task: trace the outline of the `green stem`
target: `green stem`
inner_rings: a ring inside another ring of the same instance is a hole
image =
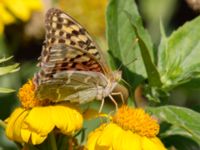
[[[19,143],[18,142],[14,142],[19,150],[22,150],[23,146]]]
[[[51,134],[50,132],[49,137],[52,150],[57,150],[57,148],[55,136],[52,132]]]
[[[0,126],[5,129],[6,128],[6,124],[4,123],[5,122],[0,119]]]

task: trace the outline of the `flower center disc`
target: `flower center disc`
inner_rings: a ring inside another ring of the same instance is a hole
[[[117,124],[123,128],[125,130],[130,130],[134,133],[136,133],[142,136],[153,137],[154,137],[158,134],[159,130],[159,124],[158,124],[156,119],[155,119],[145,112],[143,109],[139,108],[134,109],[127,106],[122,106],[113,117],[113,122]]]

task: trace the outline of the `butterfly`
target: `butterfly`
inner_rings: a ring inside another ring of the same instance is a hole
[[[89,102],[96,99],[98,100],[102,100],[101,108],[104,103],[104,99],[108,97],[117,105],[112,95],[120,95],[123,100],[122,91],[113,92],[121,86],[118,83],[121,79],[122,74],[121,71],[112,71],[106,63],[105,58],[100,49],[97,45],[93,40],[89,34],[80,24],[67,14],[61,10],[54,8],[52,8],[47,11],[45,19],[45,23],[46,35],[38,65],[40,68],[39,72],[36,73],[33,80],[36,88],[35,93],[36,97],[40,100],[48,99],[53,102],[69,101],[72,102],[84,103]]]

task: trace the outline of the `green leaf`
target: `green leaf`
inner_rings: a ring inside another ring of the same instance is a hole
[[[170,147],[172,148],[170,149],[169,147],[169,150],[175,149],[176,150],[199,150],[200,148],[200,147],[197,143],[190,139],[186,138],[182,136],[171,136],[163,139],[165,146]]]
[[[19,70],[19,64],[18,63],[14,63],[16,64],[6,66],[4,67],[0,67],[0,76],[10,73],[11,73],[15,72]],[[15,91],[15,90],[7,88],[4,88],[0,87],[0,93],[10,93]],[[11,59],[12,57],[13,56],[6,58],[5,57],[0,59],[0,63],[3,63]]]
[[[0,59],[0,63],[6,62],[7,61],[13,58],[13,56],[8,57],[7,58],[5,57]]]
[[[172,126],[165,134],[166,135],[179,135],[187,137],[192,139],[198,143],[199,145],[200,143],[200,113],[194,111],[187,108],[178,107],[174,106],[163,106],[161,107],[153,108],[149,108],[148,110],[158,117],[161,121],[165,121],[173,125]]]
[[[3,74],[11,73],[15,72],[19,70],[19,64],[17,63],[15,64],[3,67],[0,67],[0,75],[5,75]]]
[[[160,73],[161,77],[161,80],[164,85],[163,88],[169,90],[174,87],[181,84],[189,81],[194,78],[199,78],[200,74],[200,50],[199,52],[200,46],[199,40],[200,38],[200,25],[199,27],[200,21],[200,17],[197,17],[197,18],[191,21],[186,23],[181,27],[179,29],[172,33],[170,37],[168,39],[165,35],[164,30],[161,30],[162,36],[161,42],[159,47],[158,60],[158,69]]]
[[[122,65],[123,62],[123,78],[127,81],[134,87],[142,81],[143,81],[146,76],[146,74],[140,52],[139,47],[137,43],[137,39],[133,28],[125,12],[125,11],[129,12],[132,16],[140,20],[141,20],[141,17],[140,17],[135,3],[134,0],[110,0],[107,9],[106,19],[107,21],[107,37],[109,49],[109,51],[114,61],[115,68],[117,68]],[[136,58],[137,60],[130,64],[131,61],[135,60]],[[129,64],[128,66],[125,64]]]
[[[7,88],[4,88],[0,87],[0,93],[8,93],[15,92],[15,90]]]
[[[149,35],[146,30],[142,27],[142,24],[133,18],[133,16],[127,12],[127,16],[128,16],[131,22],[136,33],[136,35],[139,41],[139,44],[142,57],[146,70],[148,77],[149,85],[153,87],[161,87],[162,85],[158,71],[154,63],[153,62],[152,58],[150,54],[150,51],[152,54],[153,50],[152,45]]]

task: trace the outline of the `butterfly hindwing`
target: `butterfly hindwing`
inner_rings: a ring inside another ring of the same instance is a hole
[[[37,91],[36,92],[36,96],[41,99],[48,99],[52,101],[57,102],[64,100],[75,102],[83,103],[95,99],[100,93],[99,97],[101,97],[101,90],[102,90],[106,87],[108,83],[106,79],[103,74],[99,72],[85,71],[64,71],[54,75],[53,79],[46,81],[41,85],[43,86],[39,86]],[[98,88],[96,84],[96,83],[99,83]]]

